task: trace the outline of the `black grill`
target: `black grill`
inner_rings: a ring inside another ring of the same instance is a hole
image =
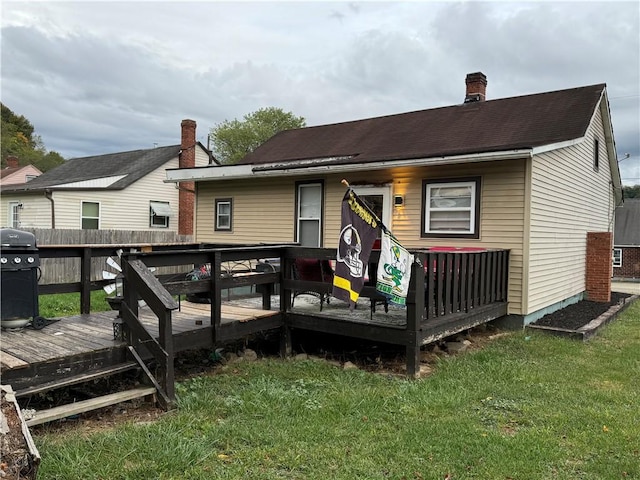
[[[0,229],[0,278],[1,304],[0,311],[2,328],[22,328],[30,322],[35,329],[42,328],[47,322],[39,316],[38,291],[38,276],[40,261],[35,235],[27,232],[11,229]]]

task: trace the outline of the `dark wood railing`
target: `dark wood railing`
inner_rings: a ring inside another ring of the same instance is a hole
[[[205,345],[212,346],[219,342],[257,332],[256,328],[283,328],[283,351],[290,351],[290,328],[305,328],[406,345],[407,351],[407,374],[414,375],[419,365],[419,346],[449,332],[455,332],[506,314],[509,259],[509,251],[502,250],[434,252],[426,250],[413,252],[416,259],[412,266],[412,278],[407,299],[406,325],[387,328],[383,325],[351,325],[344,319],[304,317],[291,307],[294,292],[311,291],[328,294],[332,291],[332,282],[295,278],[293,264],[296,258],[336,261],[336,248],[307,248],[293,245],[217,246],[199,244],[196,248],[129,252],[122,255],[125,292],[121,309],[130,351],[136,360],[153,358],[161,368],[158,382],[146,371],[159,390],[161,403],[170,406],[175,400],[173,376],[174,339],[172,333],[172,313],[180,306],[173,297],[201,293],[217,300],[211,302],[211,334]],[[262,308],[271,310],[271,293],[280,288],[279,316],[265,322],[247,322],[222,328],[222,305],[223,291],[240,287],[251,287],[262,294]],[[88,272],[92,257],[113,255],[118,246],[67,246],[40,249],[42,258],[79,257],[81,267],[80,282],[43,286],[39,293],[80,292],[82,313],[90,312],[90,291],[101,288],[104,282],[90,280]],[[158,338],[148,331],[138,317],[138,301],[142,297],[158,318]],[[370,280],[359,295],[379,302],[382,298],[375,288],[375,275],[380,252],[373,250],[369,263]],[[184,274],[163,276],[152,273],[151,267],[185,266]],[[201,279],[187,279],[188,269],[207,264],[211,275]],[[256,268],[265,258],[281,268],[262,270]]]

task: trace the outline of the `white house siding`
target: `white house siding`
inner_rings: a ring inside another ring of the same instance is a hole
[[[352,185],[369,184],[392,185],[391,194],[404,195],[404,207],[393,208],[390,228],[402,243],[409,248],[423,248],[429,246],[468,246],[503,249],[510,249],[509,313],[521,314],[525,199],[525,160],[514,160],[450,167],[408,168],[380,171],[354,172],[346,178]],[[345,174],[298,178],[278,178],[208,182],[199,183],[196,210],[197,225],[196,240],[201,242],[245,244],[262,242],[273,243],[295,241],[295,180],[320,180],[324,182],[325,192],[323,235],[323,247],[336,248],[340,226],[341,201],[346,190],[341,181]],[[422,180],[429,178],[448,178],[480,175],[482,182],[480,223],[481,239],[423,239],[420,235],[422,208]],[[231,232],[216,232],[214,228],[214,207],[216,198],[233,198],[233,228]]]
[[[11,193],[3,194],[0,198],[0,224],[4,227],[9,226],[8,207],[10,202],[17,202],[22,203],[23,207],[20,211],[20,226],[25,228],[30,227],[51,228],[51,203],[42,193],[36,194],[23,192],[21,193]]]
[[[528,297],[525,314],[530,314],[581,293],[585,290],[586,244],[586,234],[591,231],[595,232],[612,231],[613,198],[610,184],[611,172],[608,160],[601,114],[599,108],[581,144],[535,156],[532,165],[531,192],[531,213]],[[596,173],[593,168],[593,146],[596,135],[599,140],[599,169]]]
[[[168,229],[161,228],[161,230],[177,231],[178,227],[177,217],[178,213],[178,191],[173,184],[162,183],[166,177],[165,168],[178,167],[177,159],[169,162],[162,167],[157,169],[123,190],[91,190],[53,191],[56,208],[56,228],[81,229],[81,202],[100,202],[100,229],[137,230],[155,230],[159,227],[150,227],[149,208],[150,201],[169,202],[172,212]]]

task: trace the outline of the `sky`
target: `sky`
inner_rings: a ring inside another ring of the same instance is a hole
[[[625,185],[640,184],[640,2],[549,2],[475,1],[343,2],[207,1],[185,2],[153,1],[124,2],[88,1],[3,1],[0,6],[1,101],[16,114],[26,116],[47,148],[69,158],[180,144],[180,121],[187,118],[197,121],[197,137],[206,147],[209,131],[225,120],[238,119],[261,108],[276,107],[305,118],[308,126],[327,124],[463,103],[466,74],[481,71],[488,77],[487,100],[606,83],[621,174]]]

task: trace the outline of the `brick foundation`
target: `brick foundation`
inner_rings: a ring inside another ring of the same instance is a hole
[[[611,232],[587,232],[586,278],[586,292],[588,300],[600,302],[611,302],[611,278],[613,273],[612,258],[613,236]]]

